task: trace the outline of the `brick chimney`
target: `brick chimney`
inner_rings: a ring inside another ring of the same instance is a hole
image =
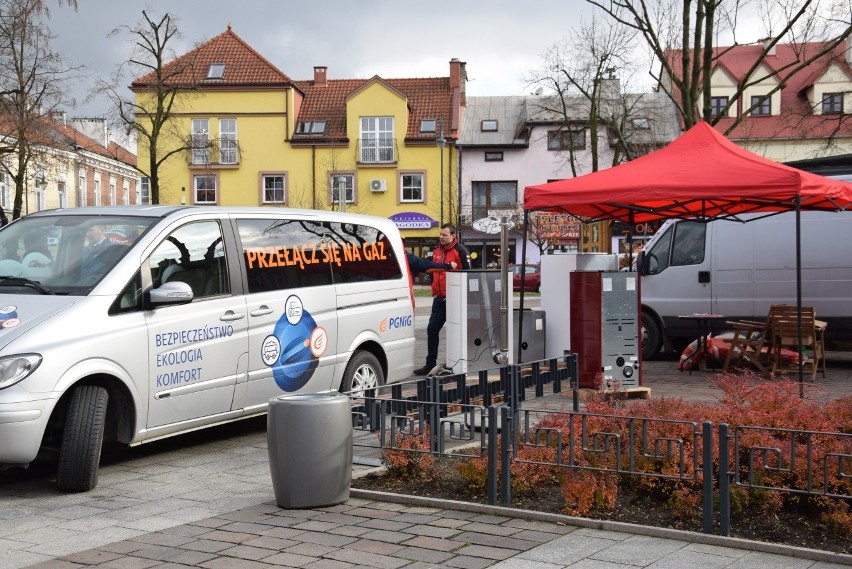
[[[314,66],[314,82],[316,86],[327,86],[327,66]]]
[[[450,61],[450,86],[451,90],[459,89],[461,97],[461,103],[462,105],[466,104],[465,88],[467,79],[466,70],[466,63],[460,61],[456,58],[452,58]]]

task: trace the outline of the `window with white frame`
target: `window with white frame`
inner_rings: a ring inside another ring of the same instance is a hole
[[[0,205],[5,211],[9,211],[12,205],[11,198],[10,188],[7,174],[4,172],[0,172]]]
[[[59,198],[59,208],[68,208],[67,193],[67,185],[65,179],[60,179],[57,183],[58,192]]]
[[[87,206],[87,178],[85,172],[81,171],[78,176],[77,207],[83,207]]]
[[[192,119],[191,123],[192,127],[192,131],[191,135],[192,141],[192,164],[207,164],[210,162],[209,139],[209,119]]]
[[[219,126],[220,148],[220,164],[238,164],[237,139],[237,119],[219,119]]]
[[[98,206],[102,205],[101,186],[101,177],[100,173],[95,173],[94,178],[94,205]]]
[[[215,175],[193,175],[194,193],[195,198],[194,203],[204,205],[214,205],[217,201],[217,179]]]
[[[345,203],[354,203],[355,199],[354,178],[354,174],[336,174],[331,177],[331,204],[339,204],[341,193],[345,198]]]
[[[436,133],[437,124],[437,120],[434,118],[426,118],[421,120],[420,127],[420,133]]]
[[[116,193],[117,189],[116,185],[116,181],[114,177],[110,176],[109,181],[109,205],[116,205],[116,201],[117,195]]]
[[[151,203],[150,188],[150,177],[144,176],[140,178],[141,191],[137,191],[137,204],[146,204],[146,205]]]
[[[424,175],[421,173],[409,173],[400,175],[400,202],[424,202]]]
[[[306,121],[297,121],[296,133],[303,134],[324,134],[326,126],[326,120],[306,120]]]
[[[267,203],[282,204],[286,203],[286,182],[285,175],[281,174],[265,174],[262,176],[263,188],[263,203]]]
[[[123,180],[122,190],[123,192],[123,204],[128,205],[130,204],[130,185],[129,180]]]
[[[394,117],[361,117],[361,143],[360,162],[365,163],[385,163],[394,161]]]

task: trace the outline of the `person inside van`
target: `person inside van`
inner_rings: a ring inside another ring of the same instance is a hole
[[[106,262],[103,256],[106,251],[112,243],[108,238],[104,226],[99,224],[94,224],[88,231],[86,235],[86,241],[87,243],[83,258],[81,270],[81,277],[85,280],[98,277],[103,273],[107,266]]]

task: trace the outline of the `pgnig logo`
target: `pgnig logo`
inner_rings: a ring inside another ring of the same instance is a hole
[[[408,315],[406,316],[386,317],[380,322],[379,329],[382,332],[386,332],[393,329],[400,329],[412,326],[413,320],[413,315]]]

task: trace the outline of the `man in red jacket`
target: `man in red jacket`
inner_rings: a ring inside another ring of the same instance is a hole
[[[439,333],[446,321],[446,272],[433,272],[432,277],[432,292],[433,298],[432,309],[427,329],[427,353],[426,364],[421,368],[414,370],[415,375],[427,375],[436,367],[439,342]],[[463,270],[470,269],[470,265],[468,252],[458,241],[456,234],[456,228],[453,224],[447,223],[441,227],[439,238],[439,245],[433,252],[432,261],[439,263],[448,263]]]

